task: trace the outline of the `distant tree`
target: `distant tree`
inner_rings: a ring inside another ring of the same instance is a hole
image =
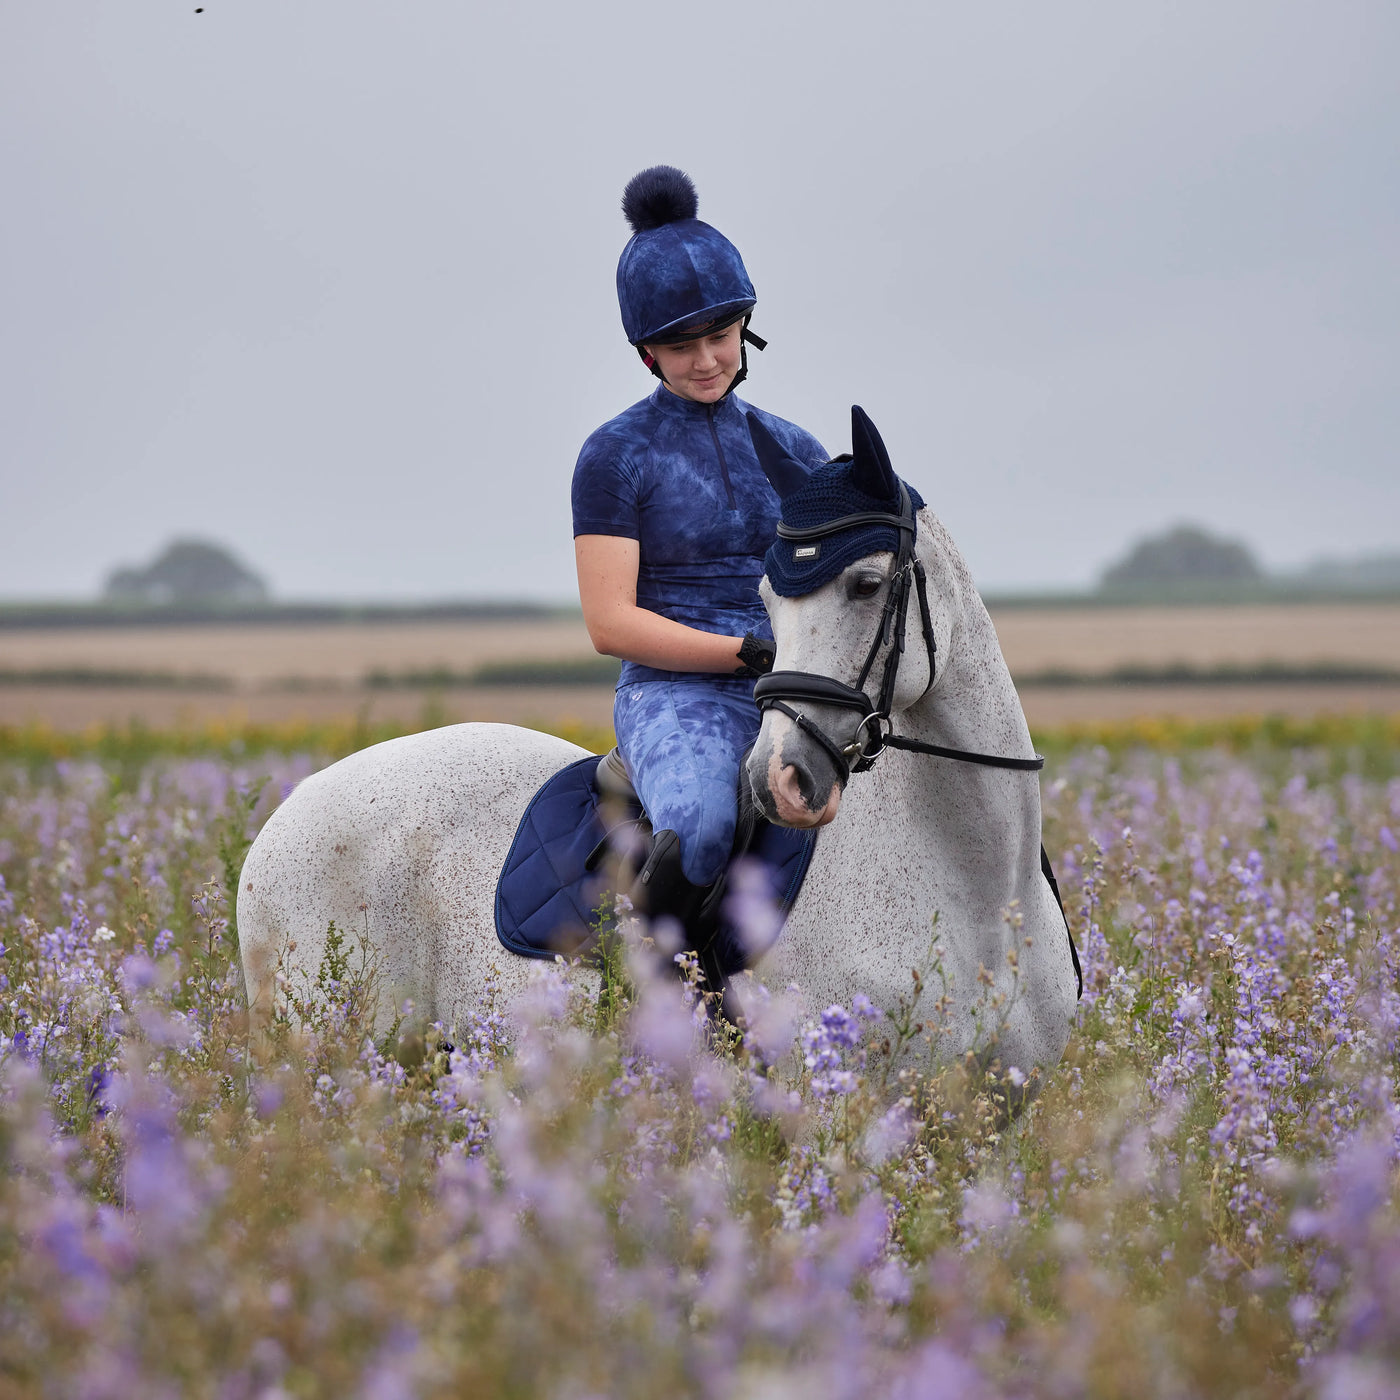
[[[1107,588],[1151,584],[1171,584],[1189,581],[1246,581],[1263,579],[1264,573],[1246,546],[1242,543],[1213,536],[1199,527],[1183,523],[1160,535],[1145,539],[1136,544],[1124,558],[1107,569],[1102,576],[1100,587]]]
[[[120,567],[111,573],[104,587],[104,598],[113,601],[163,605],[197,603],[256,603],[268,599],[267,583],[221,545],[197,540],[176,540],[145,568]]]

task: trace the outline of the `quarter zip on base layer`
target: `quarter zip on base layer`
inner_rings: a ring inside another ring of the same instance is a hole
[[[713,406],[706,404],[706,410],[707,422],[716,451],[725,488],[728,506],[731,511],[737,510],[737,505],[725,458],[714,421]]]

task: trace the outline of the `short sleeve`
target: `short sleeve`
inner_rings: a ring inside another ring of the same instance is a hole
[[[640,477],[635,465],[630,461],[624,443],[601,429],[585,442],[574,471],[571,493],[574,535],[608,535],[640,539]]]

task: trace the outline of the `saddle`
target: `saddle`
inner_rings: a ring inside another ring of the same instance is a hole
[[[629,889],[650,844],[652,829],[616,747],[606,755],[580,758],[551,777],[531,799],[516,831],[497,886],[494,917],[500,942],[510,952],[537,959],[572,958],[588,955],[609,915],[612,893]],[[686,943],[697,951],[712,986],[749,966],[772,945],[801,888],[814,849],[816,833],[775,827],[762,817],[743,778],[741,765],[735,838],[728,866],[685,923]],[[735,863],[747,859],[761,872],[779,913],[757,942],[754,928],[743,927],[725,898]]]

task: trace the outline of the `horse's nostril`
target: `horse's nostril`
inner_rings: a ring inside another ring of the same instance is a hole
[[[811,807],[815,794],[815,783],[809,770],[802,764],[798,762],[790,762],[787,766],[791,769],[792,775],[804,803]]]

